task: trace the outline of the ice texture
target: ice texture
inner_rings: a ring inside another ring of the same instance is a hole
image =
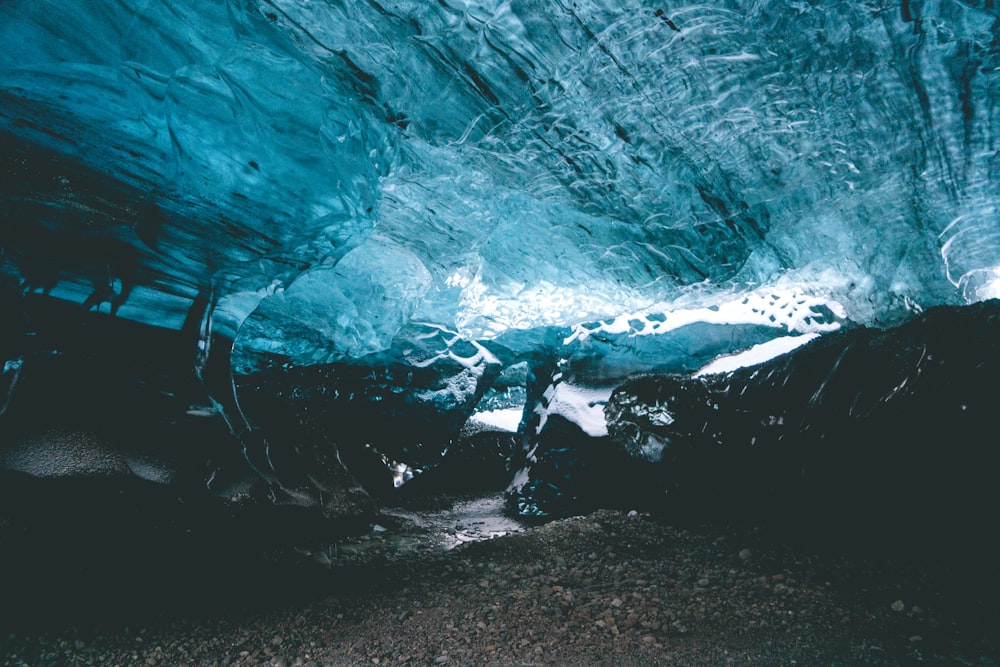
[[[880,9],[865,3],[740,2],[666,7],[645,3],[352,3],[233,0],[208,7],[189,0],[164,6],[103,0],[70,9],[50,2],[6,2],[0,10],[0,129],[4,134],[4,275],[24,285],[135,319],[165,324],[182,322],[186,304],[202,291],[294,290],[310,309],[347,310],[356,340],[342,340],[308,314],[284,336],[281,304],[268,304],[255,344],[269,349],[343,345],[348,355],[385,337],[385,324],[415,317],[447,326],[470,338],[491,338],[510,330],[614,318],[658,301],[698,303],[724,291],[785,282],[815,298],[842,304],[850,318],[866,324],[900,320],[912,304],[958,303],[990,295],[1000,252],[995,220],[995,11],[969,3],[935,2]],[[381,312],[351,311],[341,282],[368,279],[378,264],[392,269]]]
[[[355,484],[372,459],[401,479],[431,468],[470,433],[517,433],[512,474],[545,457],[545,428],[604,439],[603,405],[613,389],[637,373],[694,373],[734,367],[846,328],[901,325],[932,306],[969,304],[1000,295],[997,11],[992,4],[943,0],[885,6],[853,1],[730,0],[705,4],[514,0],[339,2],[328,0],[178,0],[174,3],[12,1],[0,2],[0,288],[5,315],[0,326],[0,419],[13,419],[24,379],[45,355],[67,348],[38,303],[62,304],[118,325],[162,328],[191,343],[185,365],[208,392],[195,409],[224,422],[249,465],[281,496],[323,505],[333,486]],[[641,455],[655,461],[664,448],[649,441]],[[136,464],[146,477],[171,477]]]

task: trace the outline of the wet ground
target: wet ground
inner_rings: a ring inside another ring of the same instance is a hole
[[[762,526],[681,525],[647,514],[611,509],[528,527],[503,516],[501,498],[495,496],[388,511],[363,535],[279,547],[247,537],[166,546],[144,538],[131,545],[118,539],[106,545],[128,552],[120,557],[70,534],[58,553],[4,572],[7,589],[0,639],[0,665],[258,665],[271,667],[347,665],[1000,665],[1000,578],[986,558],[941,558],[910,549],[891,553],[851,542],[812,544]],[[2,547],[17,546],[8,521]]]

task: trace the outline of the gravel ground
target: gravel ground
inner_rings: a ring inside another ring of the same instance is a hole
[[[453,549],[405,548],[393,529],[329,548],[285,554],[266,568],[234,571],[235,588],[207,586],[157,607],[162,590],[131,597],[102,597],[48,621],[43,614],[20,623],[14,615],[0,634],[0,660],[6,665],[270,666],[393,665],[990,665],[1000,664],[1000,587],[994,570],[920,561],[913,553],[901,559],[791,542],[759,527],[677,526],[643,513],[603,510],[584,516],[556,521],[486,541],[461,543]],[[131,602],[113,610],[106,607],[124,599]]]

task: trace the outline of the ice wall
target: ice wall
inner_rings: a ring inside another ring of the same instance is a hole
[[[538,407],[527,398],[526,373],[554,367],[572,373],[562,397],[603,395],[635,371],[694,371],[714,358],[783,336],[823,333],[848,324],[898,324],[931,305],[972,303],[999,293],[1000,229],[996,222],[998,13],[992,4],[943,0],[882,6],[868,2],[733,1],[696,5],[626,2],[349,2],[289,0],[64,3],[12,0],[0,6],[0,281],[12,293],[57,300],[126,320],[194,334],[201,343],[190,359],[234,434],[241,438],[260,426],[240,408],[238,375],[315,367],[339,377],[394,376],[367,393],[343,387],[374,420],[394,417],[376,405],[390,394],[450,424],[437,452],[472,412],[521,411],[516,428],[527,433]],[[31,345],[9,326],[2,351],[6,394]],[[32,310],[12,302],[16,320]]]

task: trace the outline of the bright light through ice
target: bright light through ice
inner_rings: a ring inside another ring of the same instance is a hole
[[[1000,265],[988,271],[988,277],[982,286],[977,288],[976,293],[979,300],[984,300],[1000,298]]]
[[[828,333],[840,328],[840,322],[821,314],[824,309],[840,319],[846,318],[846,312],[839,303],[792,291],[765,289],[758,292],[745,294],[735,299],[710,307],[672,310],[669,304],[657,304],[640,312],[624,314],[595,326],[591,323],[576,325],[563,343],[569,344],[577,340],[583,340],[598,332],[638,336],[662,334],[698,322],[728,325],[739,324],[755,324],[785,329],[790,332],[807,333]],[[649,314],[664,315],[653,320]],[[640,322],[639,328],[634,327],[634,322]]]
[[[774,339],[765,343],[756,345],[741,353],[722,357],[714,360],[695,373],[695,377],[706,375],[730,372],[737,369],[762,363],[799,347],[819,336],[816,332],[797,336],[787,336]]]
[[[629,309],[638,308],[641,302],[622,291],[616,290],[607,285],[596,285],[585,287],[568,287],[541,280],[531,285],[514,283],[500,287],[490,287],[483,283],[478,274],[467,280],[457,272],[448,278],[448,285],[463,287],[460,302],[460,311],[456,321],[458,331],[468,339],[492,339],[511,329],[523,330],[544,326],[560,326],[566,323],[613,317],[624,308]]]

